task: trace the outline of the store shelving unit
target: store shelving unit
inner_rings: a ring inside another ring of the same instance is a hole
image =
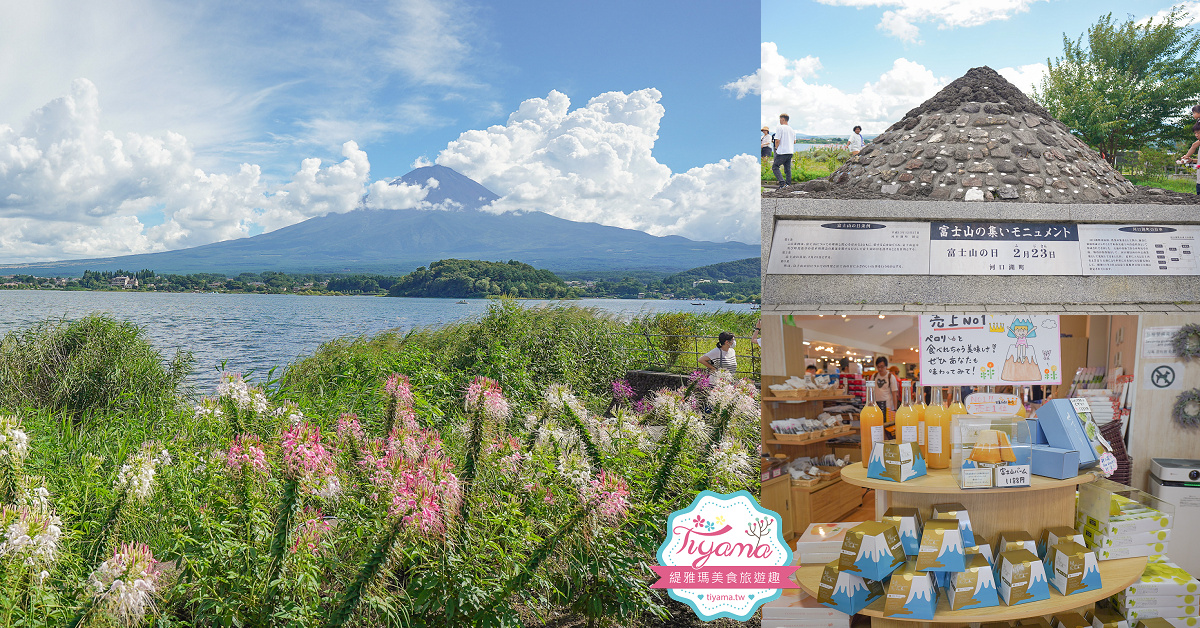
[[[789,541],[815,521],[835,521],[861,505],[864,491],[859,487],[843,482],[840,477],[809,487],[791,485],[789,476],[785,475],[762,483],[760,500],[763,506],[780,514],[785,520],[782,528],[785,538]],[[769,423],[778,418],[805,418],[814,419],[823,411],[826,402],[842,403],[854,399],[849,394],[813,399],[763,397],[761,407],[761,432],[764,450],[786,454],[790,459],[802,456],[819,456],[829,452],[824,442],[847,434],[831,435],[797,443],[775,439]]]
[[[1010,530],[1025,530],[1036,536],[1047,526],[1074,526],[1075,494],[1077,485],[1092,481],[1096,476],[1090,472],[1064,481],[1034,476],[1030,487],[997,489],[960,489],[949,470],[931,470],[925,476],[901,483],[870,479],[860,463],[843,468],[840,478],[848,484],[875,489],[888,506],[916,507],[927,514],[933,504],[955,502],[963,504],[969,513],[973,529],[977,535],[982,534],[989,543],[994,543],[999,532]],[[872,628],[953,628],[975,622],[1006,621],[1085,608],[1127,587],[1140,578],[1148,561],[1144,557],[1099,562],[1102,586],[1098,591],[1061,596],[1051,585],[1049,599],[1015,606],[1000,606],[951,612],[945,596],[939,599],[938,609],[933,620],[911,620],[883,616],[883,597],[860,612],[872,617]],[[810,595],[816,595],[824,565],[801,566],[795,575],[796,581]]]

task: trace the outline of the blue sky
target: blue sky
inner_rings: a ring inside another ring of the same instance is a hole
[[[855,124],[862,124],[865,134],[876,134],[973,66],[991,66],[1026,91],[1043,74],[1047,61],[1062,55],[1063,34],[1075,40],[1102,16],[1111,12],[1115,21],[1149,18],[1169,9],[1173,4],[1161,1],[1065,0],[995,0],[987,3],[970,0],[851,0],[794,1],[764,0],[762,4],[762,42],[774,44],[774,52],[764,44],[764,69],[770,66],[766,58],[774,58],[775,72],[764,78],[761,120],[775,126],[778,112],[786,109],[798,131],[811,134],[847,134]],[[1194,15],[1200,15],[1200,2],[1181,3]]]
[[[535,209],[570,218],[702,239],[757,241],[755,206],[747,132],[758,113],[758,101],[724,87],[758,67],[759,13],[743,5],[707,0],[687,4],[621,0],[594,5],[576,3],[401,0],[341,3],[130,0],[120,3],[49,0],[7,7],[0,48],[7,70],[0,74],[0,229],[0,261],[85,257],[178,248],[270,230],[327,212],[351,210],[366,192],[390,208],[421,207],[421,191],[376,186],[410,170],[414,163],[443,163],[461,169],[504,197],[495,211]]]

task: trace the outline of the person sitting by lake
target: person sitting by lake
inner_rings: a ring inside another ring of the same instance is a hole
[[[847,148],[851,151],[851,155],[858,155],[864,147],[865,143],[861,134],[862,126],[854,126],[852,134],[847,144]]]
[[[772,148],[773,139],[767,126],[763,126],[761,129],[762,134],[761,139],[761,158],[765,158],[772,157],[773,153]]]
[[[714,371],[719,368],[728,371],[732,374],[736,372],[737,366],[734,334],[727,332],[720,332],[715,348],[700,356],[697,361],[710,372]]]

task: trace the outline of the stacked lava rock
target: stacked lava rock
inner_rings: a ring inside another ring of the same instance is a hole
[[[1136,188],[1070,132],[1066,127],[988,66],[973,68],[889,128],[829,177],[830,182],[882,193],[950,200],[1011,200],[1066,203],[1097,202],[1126,195]]]

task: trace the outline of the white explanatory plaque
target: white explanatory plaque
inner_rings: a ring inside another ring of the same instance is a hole
[[[777,220],[767,270],[768,274],[902,274],[929,275],[929,238],[928,223],[918,222],[840,221],[819,221]]]
[[[1076,224],[1033,223],[944,222],[930,222],[930,275],[1014,275],[1033,276],[1056,275],[1080,275],[1083,271],[1079,257],[1079,233]]]
[[[1081,224],[1079,228],[1081,259],[1086,275],[1200,275],[1200,265],[1195,257],[1200,254],[1200,227],[1188,226]]]
[[[922,386],[989,385],[999,386],[1020,384],[1029,385],[1062,384],[1059,319],[1057,315],[1034,315],[950,314],[919,315],[919,348],[920,382]]]

